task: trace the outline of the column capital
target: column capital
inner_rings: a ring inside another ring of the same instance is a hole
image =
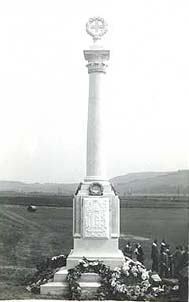
[[[86,61],[87,59],[88,63],[87,65],[88,69],[88,73],[101,72],[105,73],[106,71],[107,64],[103,63],[108,60],[109,60],[110,55],[110,51],[108,50],[96,49],[94,50],[84,50],[84,56]]]
[[[101,72],[106,73],[106,70],[107,64],[101,63],[102,62],[95,63],[91,62],[93,63],[90,63],[86,65],[88,67],[88,71],[89,75],[91,73],[97,72]]]
[[[84,50],[84,54],[85,60],[87,60],[89,63],[94,62],[94,63],[103,62],[109,60],[110,55],[110,51],[109,50],[97,49],[99,50],[95,49],[91,49],[93,50]]]

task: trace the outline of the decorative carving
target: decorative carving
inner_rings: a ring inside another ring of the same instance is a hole
[[[89,187],[89,194],[93,196],[99,196],[103,195],[103,186],[99,183],[92,183]]]
[[[84,50],[84,56],[85,58],[89,63],[94,62],[103,62],[109,60],[110,55],[110,51],[108,50]]]
[[[100,40],[103,35],[108,31],[107,24],[104,20],[103,18],[97,17],[92,17],[94,18],[90,18],[86,25],[86,32],[93,37],[93,41],[96,42],[98,40]]]
[[[107,65],[103,63],[90,63],[88,64],[87,65],[88,69],[88,73],[101,72],[106,73],[106,69]]]
[[[109,238],[109,198],[84,198],[83,203],[83,237],[86,238]]]
[[[95,50],[97,51],[91,50],[85,50],[84,52],[84,56],[85,58],[88,62],[87,66],[88,68],[88,73],[97,72],[101,72],[105,73],[106,71],[107,64],[106,64],[103,62],[109,60],[110,53],[109,50]]]

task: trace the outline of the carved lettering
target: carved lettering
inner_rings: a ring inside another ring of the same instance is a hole
[[[83,203],[83,237],[92,238],[109,238],[109,199],[107,198],[84,198]]]

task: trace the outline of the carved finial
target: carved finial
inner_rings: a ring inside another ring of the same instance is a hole
[[[94,44],[97,40],[100,40],[103,35],[108,31],[108,26],[106,22],[105,22],[103,18],[97,17],[92,17],[94,18],[90,18],[86,25],[86,32],[93,37]]]

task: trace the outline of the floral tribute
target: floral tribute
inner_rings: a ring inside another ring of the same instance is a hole
[[[112,270],[102,262],[97,260],[88,260],[87,258],[83,257],[75,268],[69,269],[68,272],[67,279],[69,287],[69,298],[73,300],[80,300],[82,295],[82,290],[79,283],[79,279],[83,273],[97,273],[100,277],[101,283],[96,293],[96,300],[113,300],[148,301],[154,300],[162,294],[164,295],[168,294],[167,288],[163,285],[158,284],[154,285],[153,279],[151,277],[151,272],[149,271],[139,262],[126,257],[122,267],[118,267]],[[30,292],[37,294],[40,294],[40,286],[50,280],[53,280],[54,275],[62,266],[66,266],[66,256],[61,255],[49,258],[38,266],[36,272],[33,276],[27,283],[26,289]]]
[[[54,275],[59,268],[66,265],[66,258],[68,258],[64,255],[58,255],[60,256],[55,256],[51,258],[48,258],[37,266],[37,270],[30,280],[26,280],[27,284],[26,289],[28,291],[35,294],[39,294],[40,292],[40,285],[44,284],[48,281],[52,279],[53,279]]]
[[[91,272],[99,274],[101,278],[101,285],[97,292],[97,300],[106,300],[110,299],[121,300],[127,300],[136,301],[150,299],[155,297],[159,295],[164,290],[161,288],[159,288],[154,291],[151,285],[150,280],[150,272],[139,262],[126,257],[122,267],[112,270],[106,265],[99,261],[90,261],[84,257],[75,268],[68,270],[68,274],[67,279],[69,283],[70,298],[74,300],[80,300],[81,296],[81,288],[78,281],[82,274]]]

